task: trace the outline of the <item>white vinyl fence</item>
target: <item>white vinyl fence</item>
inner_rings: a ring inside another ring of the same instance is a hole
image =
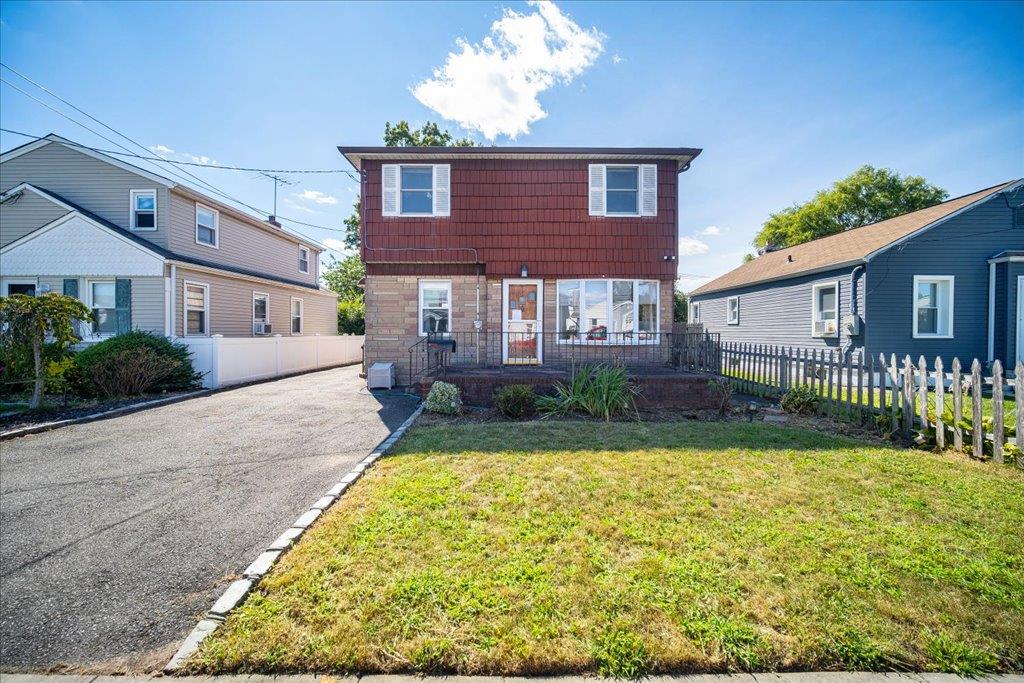
[[[195,370],[204,374],[203,387],[214,388],[323,368],[361,362],[364,336],[348,335],[315,335],[306,336],[234,337],[213,336],[180,338],[175,340],[189,347]]]

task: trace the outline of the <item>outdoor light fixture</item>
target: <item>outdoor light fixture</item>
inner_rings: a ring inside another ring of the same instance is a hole
[[[527,266],[526,264],[522,264],[520,268],[520,272],[521,278],[527,278],[528,276],[528,271]]]

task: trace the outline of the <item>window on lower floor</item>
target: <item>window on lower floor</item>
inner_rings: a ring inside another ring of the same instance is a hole
[[[253,308],[252,312],[253,326],[253,335],[259,335],[270,334],[269,321],[269,294],[257,292],[253,292]]]
[[[185,336],[199,336],[209,334],[209,288],[205,284],[185,282],[184,287],[184,302]]]
[[[691,309],[690,322],[697,323],[701,321],[701,304],[698,302],[693,302],[691,305]]]
[[[36,292],[36,282],[8,282],[5,286],[5,290],[4,295],[8,296],[17,294],[29,296],[35,296]]]
[[[451,332],[451,281],[437,281],[421,280],[419,284],[419,334],[423,336],[432,334]]]
[[[838,283],[832,282],[828,283],[817,284],[812,287],[812,337],[832,337],[838,335]]]
[[[576,341],[614,343],[635,343],[655,340],[659,322],[659,285],[658,281],[603,279],[599,280],[562,280],[557,283],[558,339],[563,342]]]
[[[302,299],[293,297],[291,300],[291,334],[296,335],[302,334],[303,330],[303,325],[304,303]]]
[[[103,281],[89,281],[89,305],[93,314],[92,333],[98,335],[114,335],[118,332],[116,302],[116,284],[114,280],[105,280]]]
[[[730,325],[739,325],[739,296],[734,296],[732,297],[728,297],[727,302],[727,323]]]
[[[953,290],[954,280],[953,276],[914,276],[914,285],[913,337],[928,337],[949,338],[953,336]]]

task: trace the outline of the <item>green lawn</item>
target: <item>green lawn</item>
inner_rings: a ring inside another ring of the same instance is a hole
[[[805,430],[748,423],[618,423],[531,422],[417,428],[400,443],[396,455],[379,461],[280,563],[249,598],[203,645],[190,667],[195,672],[317,671],[342,672],[439,671],[500,674],[591,672],[629,677],[649,672],[804,669],[908,669],[974,672],[1024,668],[1024,473],[1007,466],[862,443]]]

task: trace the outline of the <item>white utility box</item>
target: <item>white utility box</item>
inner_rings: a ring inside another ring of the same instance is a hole
[[[367,383],[368,389],[392,389],[395,383],[395,362],[374,362],[370,367],[367,376]]]

